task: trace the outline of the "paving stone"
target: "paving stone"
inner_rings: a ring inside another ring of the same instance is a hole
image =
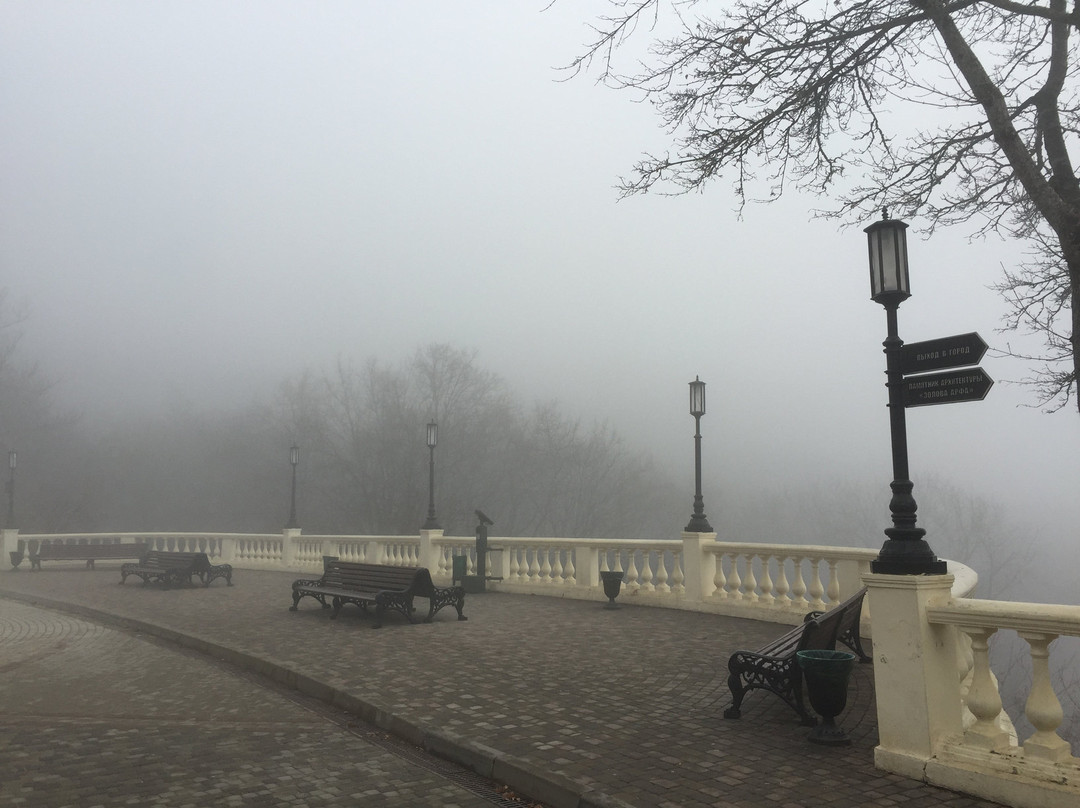
[[[412,625],[392,614],[376,632],[370,617],[348,606],[335,621],[310,598],[291,613],[290,584],[297,574],[237,569],[234,585],[165,589],[137,584],[118,585],[119,565],[92,570],[60,568],[0,574],[0,708],[5,727],[0,748],[0,805],[52,787],[58,806],[71,782],[32,780],[41,756],[49,751],[69,762],[114,744],[103,773],[88,765],[84,806],[109,793],[105,804],[186,805],[207,797],[212,804],[416,806],[476,805],[476,796],[414,768],[397,771],[386,755],[346,732],[329,740],[325,723],[279,695],[175,645],[141,640],[134,629],[203,649],[351,707],[380,725],[472,742],[520,771],[611,804],[640,808],[797,807],[816,805],[987,808],[988,803],[879,771],[872,766],[877,734],[871,667],[856,665],[846,712],[837,720],[853,740],[849,748],[810,745],[793,711],[767,692],[748,695],[739,722],[721,718],[728,701],[726,659],[734,649],[759,647],[783,629],[761,621],[635,606],[606,611],[599,602],[499,593],[467,596],[463,623],[447,608],[430,624]],[[49,628],[50,653],[42,657],[24,604],[31,600],[81,611],[80,625]],[[60,658],[70,670],[61,684],[44,693],[34,682],[56,674]],[[189,676],[178,671],[201,664],[215,672]],[[476,748],[461,753],[476,760]]]

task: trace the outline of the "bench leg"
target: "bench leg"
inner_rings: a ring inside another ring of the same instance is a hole
[[[733,703],[724,713],[724,717],[728,719],[737,719],[741,718],[741,704],[746,692],[742,685],[741,675],[731,671],[728,678],[728,685],[732,695]]]
[[[435,589],[435,594],[431,599],[431,608],[426,622],[430,622],[432,617],[446,605],[451,605],[456,609],[459,621],[463,621],[469,619],[463,615],[464,597],[464,589],[460,586],[453,586],[451,587],[440,587]]]
[[[729,660],[729,671],[728,686],[731,691],[733,703],[724,713],[724,718],[735,719],[741,718],[741,704],[747,692],[754,689],[765,689],[777,695],[799,715],[802,725],[812,727],[817,725],[816,720],[806,709],[802,696],[802,673],[793,659],[779,659],[746,652],[736,652]]]

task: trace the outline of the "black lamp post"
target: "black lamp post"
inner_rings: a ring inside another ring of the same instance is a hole
[[[690,391],[690,413],[695,419],[695,485],[694,512],[686,528],[686,532],[710,533],[714,531],[709,523],[703,509],[701,462],[701,444],[700,419],[705,413],[705,384],[697,376],[695,380],[689,383]]]
[[[434,451],[437,444],[438,432],[438,426],[436,422],[428,422],[427,427],[427,445],[429,449],[429,500],[427,520],[421,528],[425,530],[437,530],[441,528],[436,518],[434,500],[435,468]]]
[[[15,525],[14,502],[15,504],[15,473],[17,462],[17,452],[13,450],[9,452],[9,463],[10,475],[7,487],[8,489],[8,511],[6,525],[6,529],[13,529]]]
[[[913,483],[909,480],[903,376],[900,353],[904,343],[898,336],[897,315],[899,304],[910,296],[906,234],[907,224],[899,220],[888,219],[887,211],[883,211],[883,219],[864,229],[868,237],[872,299],[886,308],[888,335],[883,344],[887,363],[887,382],[890,418],[893,472],[892,495],[890,507],[893,526],[884,531],[887,537],[876,560],[871,562],[871,572],[883,574],[946,574],[946,563],[938,559],[924,538],[925,530],[916,526],[917,505],[912,495]]]
[[[290,514],[286,529],[296,529],[300,527],[298,523],[296,509],[297,469],[299,461],[299,447],[295,444],[290,447],[290,462],[292,469],[291,498]]]

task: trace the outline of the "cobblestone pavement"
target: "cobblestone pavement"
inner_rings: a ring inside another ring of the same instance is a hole
[[[119,587],[118,565],[90,570],[56,564],[42,571],[0,573],[0,616],[16,604],[36,602],[203,652],[323,700],[413,744],[450,757],[555,808],[740,808],[821,806],[885,806],[985,808],[993,804],[876,770],[872,758],[877,739],[871,666],[856,666],[846,712],[837,720],[854,742],[844,748],[812,746],[793,712],[772,695],[755,691],[744,700],[742,721],[721,718],[727,704],[726,659],[734,649],[758,647],[785,629],[759,621],[629,605],[606,611],[599,602],[499,593],[467,596],[464,623],[446,608],[429,624],[411,625],[391,614],[380,631],[371,630],[371,618],[348,606],[335,621],[310,598],[290,613],[292,573],[236,570],[233,585],[168,589],[129,582]],[[287,724],[266,730],[266,753],[252,761],[220,762],[221,741],[180,754],[183,742],[141,733],[132,746],[140,760],[176,757],[175,779],[214,770],[214,786],[248,776],[244,764],[268,764],[275,774],[248,778],[265,789],[264,800],[285,789],[281,804],[291,804],[295,780],[331,781],[367,755],[335,752],[335,744],[307,726]],[[252,736],[250,700],[222,697],[201,680],[178,683],[189,704],[204,704],[222,737]],[[312,753],[319,749],[318,764],[283,785],[274,776],[295,762],[282,756],[294,733]],[[21,665],[8,672],[8,653],[1,654],[1,685],[10,704],[12,689],[32,688]],[[394,805],[457,805],[435,793]],[[122,776],[111,779],[117,801],[136,788]],[[157,644],[141,664],[146,667],[171,649]],[[142,721],[139,732],[163,730],[160,722]],[[137,723],[139,701],[123,715]],[[131,650],[117,649],[113,656],[126,662]],[[169,682],[168,663],[161,663],[161,681]],[[6,750],[23,745],[5,735]],[[92,633],[79,643],[106,642]],[[30,721],[15,722],[21,738]],[[100,680],[112,688],[117,673]],[[389,788],[405,787],[390,776]],[[365,799],[348,804],[378,805]]]
[[[201,654],[59,613],[5,600],[0,605],[0,805],[45,808],[104,806],[380,806],[387,808],[442,806],[472,807],[514,804],[498,794],[493,785],[451,763],[433,758],[308,697],[285,694],[264,679],[207,658]],[[468,781],[487,799],[457,784]]]

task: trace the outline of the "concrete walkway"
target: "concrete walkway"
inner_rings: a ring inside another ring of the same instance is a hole
[[[553,807],[656,808],[845,806],[982,807],[992,804],[878,771],[872,766],[876,736],[871,669],[858,665],[841,723],[854,741],[849,748],[810,745],[793,712],[770,694],[753,694],[744,701],[742,721],[725,721],[727,656],[737,648],[755,648],[784,630],[775,624],[687,612],[629,606],[611,611],[594,602],[492,593],[467,597],[464,623],[448,608],[431,624],[410,625],[391,613],[380,630],[351,606],[335,622],[310,598],[290,613],[292,573],[235,571],[235,585],[166,589],[131,580],[119,587],[119,566],[100,563],[95,571],[70,564],[0,574],[0,806],[188,805],[431,806],[521,805],[534,800]],[[419,752],[420,746],[511,787],[514,795],[499,795],[485,782]]]

